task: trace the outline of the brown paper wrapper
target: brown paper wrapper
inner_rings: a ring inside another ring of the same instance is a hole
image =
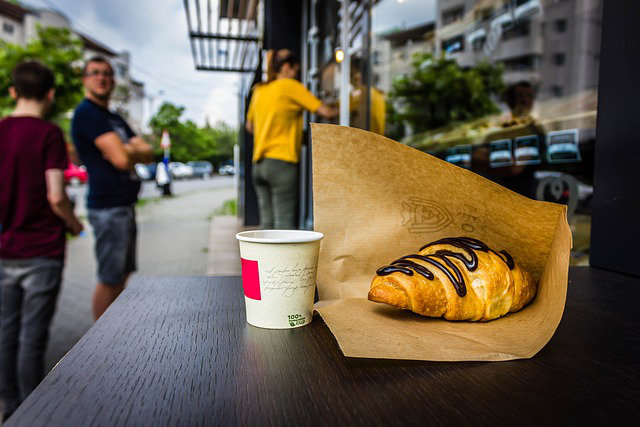
[[[313,124],[312,130],[314,211],[315,230],[324,233],[319,260],[317,281],[320,302],[315,307],[335,336],[344,354],[350,357],[403,359],[442,361],[496,361],[532,357],[550,340],[560,322],[565,305],[571,237],[565,206],[528,199],[471,172],[379,135],[356,129],[331,125]],[[377,269],[400,257],[417,251],[422,245],[441,238],[467,236],[482,240],[495,250],[506,250],[539,281],[538,294],[531,304],[519,311],[489,322],[454,322],[426,317],[367,300],[367,294]]]

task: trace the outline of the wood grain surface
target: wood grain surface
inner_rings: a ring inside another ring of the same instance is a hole
[[[138,277],[87,334],[75,346],[7,422],[7,426],[63,425],[67,426],[266,425],[523,425],[634,422],[640,421],[640,322],[637,316],[640,279],[588,268],[572,268],[565,316],[550,343],[533,359],[504,362],[440,363],[344,358],[326,325],[317,316],[309,326],[292,330],[262,330],[246,324],[241,284],[239,277]]]

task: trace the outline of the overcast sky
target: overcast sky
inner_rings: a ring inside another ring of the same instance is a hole
[[[146,94],[153,98],[150,106],[155,110],[164,100],[186,107],[185,116],[203,125],[206,116],[211,123],[221,120],[233,125],[237,124],[239,80],[238,74],[195,70],[190,48],[183,1],[172,0],[24,0],[25,4],[61,11],[69,18],[74,29],[84,33],[116,51],[127,50],[131,52],[132,67],[131,72],[134,79],[144,82]],[[409,27],[435,19],[435,0],[383,0],[376,7],[373,17],[373,29],[377,32],[396,27]]]
[[[397,28],[410,28],[428,22],[435,21],[436,7],[436,0],[382,0],[375,6],[372,18],[372,28],[374,32],[382,32]]]

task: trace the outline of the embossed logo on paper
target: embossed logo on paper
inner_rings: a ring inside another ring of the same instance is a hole
[[[305,292],[313,291],[316,277],[316,266],[300,266],[297,264],[291,267],[275,267],[263,272],[262,285],[262,290],[270,292],[277,292],[286,297],[290,297],[294,295],[298,292]]]
[[[452,223],[452,216],[449,211],[437,203],[433,201],[416,197],[411,197],[408,202],[403,202],[403,209],[402,213],[403,219],[403,227],[409,227],[410,233],[421,233],[438,231],[443,229]]]

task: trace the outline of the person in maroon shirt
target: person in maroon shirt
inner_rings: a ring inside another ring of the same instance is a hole
[[[4,420],[8,417],[40,382],[44,375],[44,352],[61,282],[67,230],[76,236],[84,228],[76,217],[64,187],[64,172],[68,164],[66,146],[61,129],[42,119],[54,99],[54,75],[48,68],[35,61],[20,63],[13,71],[13,84],[9,92],[16,101],[16,108],[10,116],[0,121],[0,279],[1,297],[0,326],[0,394],[4,402]]]

